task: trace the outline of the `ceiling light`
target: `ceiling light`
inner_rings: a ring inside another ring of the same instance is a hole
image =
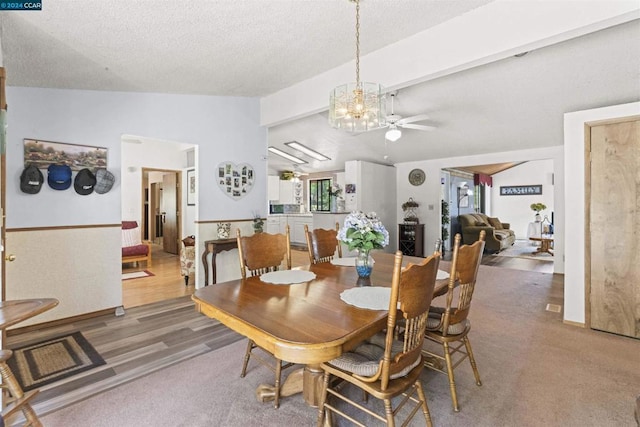
[[[284,143],[286,145],[307,155],[308,156],[320,161],[330,160],[330,158],[305,146],[295,141]]]
[[[329,117],[329,123],[332,127],[350,132],[361,132],[379,128],[385,125],[386,113],[383,90],[380,84],[360,82],[360,27],[359,0],[348,0],[356,4],[356,81],[336,87],[330,94]]]
[[[277,148],[273,147],[269,146],[271,147],[268,147],[268,151],[275,154],[294,162],[300,164],[306,164],[307,162],[297,157],[283,151]]]
[[[388,140],[394,142],[398,140],[401,136],[402,134],[401,130],[396,127],[395,125],[391,125],[389,130],[386,132],[385,137]]]

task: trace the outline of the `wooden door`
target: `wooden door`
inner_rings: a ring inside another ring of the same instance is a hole
[[[587,178],[590,185],[588,219],[588,248],[587,272],[590,285],[590,324],[591,328],[628,336],[640,338],[640,249],[640,117],[634,117],[613,122],[591,125],[590,140],[590,155],[591,165],[587,164]]]
[[[164,251],[173,254],[178,254],[178,225],[177,216],[178,208],[177,173],[166,173],[163,175],[162,198],[162,210],[164,213],[163,236],[163,245]]]

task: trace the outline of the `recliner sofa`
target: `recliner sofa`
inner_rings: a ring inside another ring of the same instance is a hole
[[[462,238],[464,244],[471,244],[478,240],[480,232],[484,230],[486,234],[485,241],[485,251],[496,253],[513,245],[515,241],[515,232],[510,229],[510,224],[501,222],[498,218],[490,217],[481,213],[471,213],[467,214],[463,214],[459,216],[459,221],[461,228]]]

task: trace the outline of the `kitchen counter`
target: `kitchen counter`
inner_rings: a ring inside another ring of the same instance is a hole
[[[311,213],[284,213],[282,214],[269,214],[268,217],[308,217],[310,218],[314,215]]]
[[[323,211],[321,212],[313,212],[312,215],[335,215],[348,214],[351,213],[346,211],[340,212],[329,212]]]

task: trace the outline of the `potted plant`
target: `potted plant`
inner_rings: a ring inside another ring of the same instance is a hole
[[[544,204],[539,202],[540,203],[531,203],[530,207],[535,213],[535,222],[540,222],[541,220],[540,211],[542,211],[546,209],[548,207]]]
[[[444,243],[448,241],[449,235],[448,225],[450,222],[450,217],[449,204],[445,200],[441,200],[441,222],[442,226],[441,231],[441,236],[442,242],[441,251],[444,255],[446,245]]]
[[[264,221],[257,212],[254,216],[253,221],[253,225],[254,233],[262,233],[263,231]]]
[[[414,223],[416,224],[420,222],[417,215],[416,210],[419,206],[419,203],[415,201],[410,197],[408,201],[404,202],[401,206],[404,213],[405,211],[404,220],[405,223]]]

